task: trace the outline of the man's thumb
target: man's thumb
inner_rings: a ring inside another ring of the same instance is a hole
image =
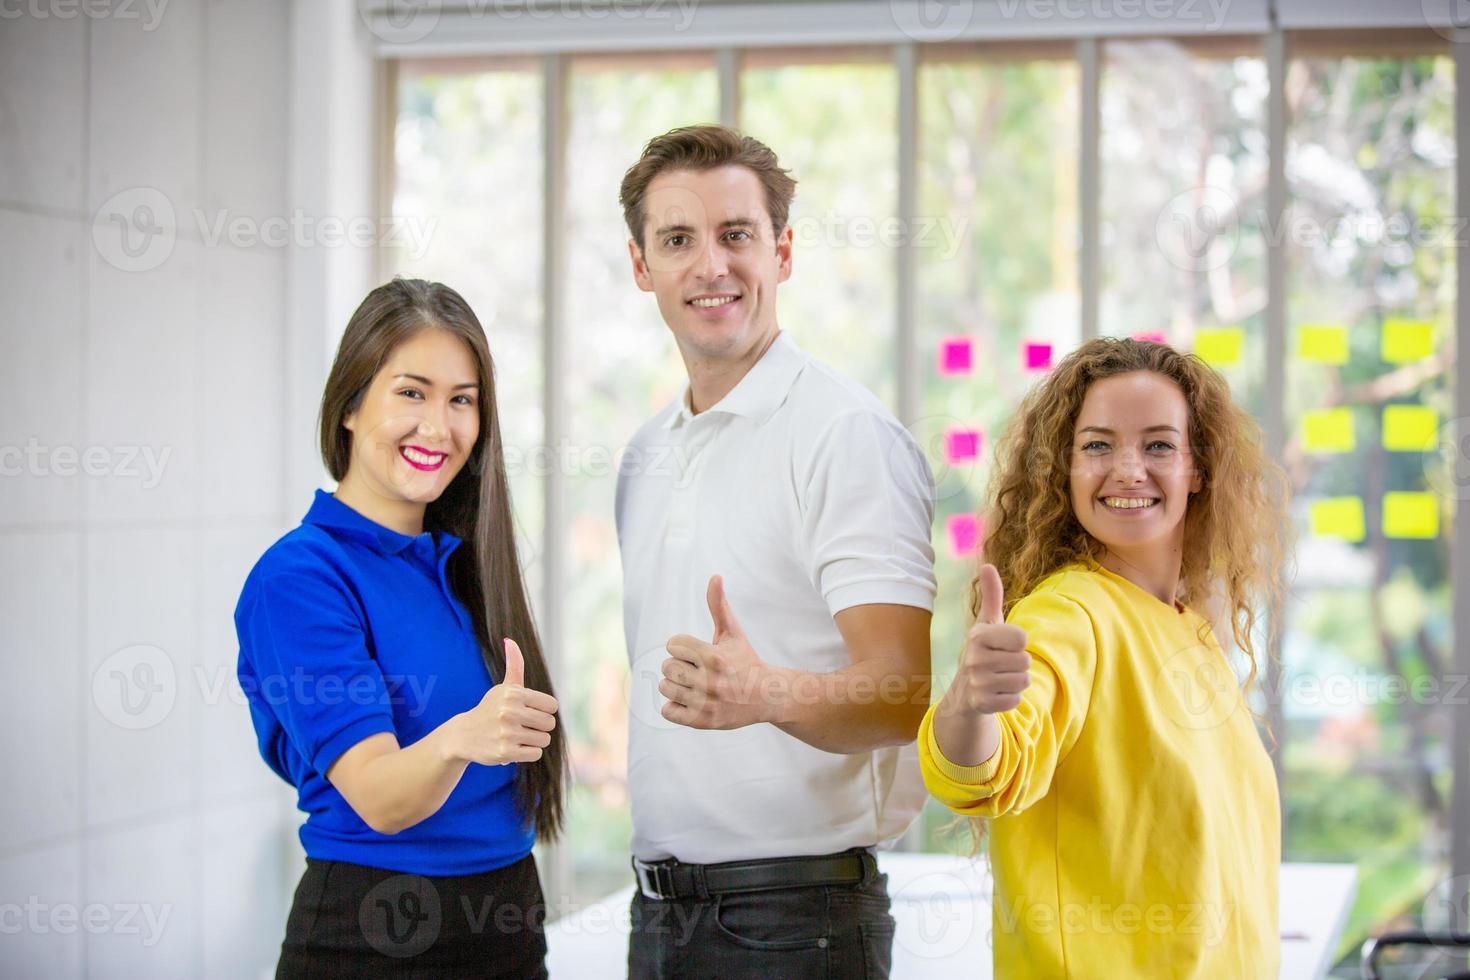
[[[514,639],[504,638],[505,661],[506,665],[503,683],[524,686],[524,658],[522,652]]]
[[[978,579],[979,590],[982,603],[978,621],[983,624],[1001,624],[1004,620],[1004,602],[1002,582],[998,571],[994,565],[987,563],[981,567]]]
[[[742,635],[742,631],[725,594],[721,576],[716,575],[711,577],[707,591],[707,599],[715,630],[715,642],[727,635]]]

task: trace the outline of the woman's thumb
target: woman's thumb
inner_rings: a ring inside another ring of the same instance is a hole
[[[1004,620],[1004,603],[1002,582],[998,571],[994,565],[987,563],[980,569],[978,581],[982,603],[978,621],[983,624],[1001,624]]]
[[[513,639],[504,638],[505,660],[505,673],[503,683],[524,686],[524,657],[517,643]]]

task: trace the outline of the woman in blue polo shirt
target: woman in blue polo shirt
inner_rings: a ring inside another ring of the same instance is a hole
[[[327,382],[320,414],[322,455],[338,489],[318,492],[302,523],[271,546],[249,573],[234,615],[241,648],[238,669],[265,762],[297,789],[307,863],[288,921],[276,976],[545,977],[544,903],[531,850],[537,836],[552,838],[561,825],[567,759],[550,682],[520,576],[495,406],[493,367],[482,327],[462,297],[442,284],[399,278],[370,292],[348,323]]]

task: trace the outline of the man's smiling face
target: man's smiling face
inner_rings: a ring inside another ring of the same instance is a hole
[[[649,184],[644,210],[643,247],[629,243],[635,279],[640,288],[654,293],[662,315],[685,356],[707,362],[737,360],[762,347],[776,332],[775,287],[791,275],[791,228],[774,233],[763,186],[755,173],[745,166],[729,165],[703,171],[675,170],[662,173]]]

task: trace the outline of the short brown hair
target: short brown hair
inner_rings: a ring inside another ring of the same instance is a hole
[[[619,198],[630,233],[641,250],[644,246],[643,225],[645,219],[644,202],[648,186],[661,173],[676,170],[705,171],[728,165],[744,166],[753,171],[763,186],[774,233],[779,234],[786,226],[796,183],[787,170],[781,168],[774,152],[758,140],[725,126],[699,125],[676,128],[649,141],[639,159],[625,174],[621,183]]]

